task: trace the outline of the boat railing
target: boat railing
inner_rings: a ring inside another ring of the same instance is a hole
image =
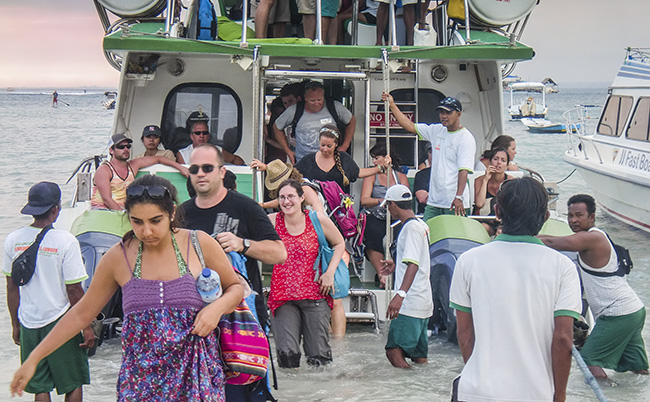
[[[585,159],[589,159],[589,155],[585,149],[588,143],[595,151],[600,163],[603,164],[603,159],[598,149],[593,142],[593,136],[588,133],[587,125],[593,118],[589,115],[589,110],[593,108],[599,108],[602,106],[596,105],[577,105],[563,113],[563,117],[566,125],[567,141],[567,145],[568,151],[573,153],[573,156],[577,156],[580,150],[583,154]]]

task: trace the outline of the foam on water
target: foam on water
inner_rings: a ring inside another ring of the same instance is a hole
[[[105,152],[114,112],[102,109],[103,90],[94,90],[84,95],[79,89],[60,90],[59,108],[51,108],[51,90],[0,92],[0,147],[3,151],[3,167],[0,171],[0,239],[3,243],[8,233],[30,222],[30,218],[20,215],[19,211],[26,201],[29,187],[40,180],[54,181],[63,186],[64,200],[72,198],[73,185],[63,185],[77,165],[86,157]],[[439,337],[431,338],[429,344],[429,364],[409,371],[392,368],[384,356],[385,326],[380,334],[375,334],[370,326],[350,325],[346,339],[332,341],[334,362],[325,368],[311,369],[304,362],[299,370],[278,370],[279,389],[273,395],[285,401],[448,401],[451,380],[461,371],[463,365],[458,348]],[[516,138],[518,154],[515,160],[522,166],[534,168],[550,181],[557,181],[567,176],[574,169],[561,160],[565,147],[565,137],[561,134],[530,134],[520,122],[506,122],[506,133]],[[629,227],[607,216],[600,209],[597,214],[598,224],[610,233],[616,241],[630,248],[635,265],[629,280],[644,302],[650,301],[650,263],[649,234]],[[119,339],[112,339],[105,342],[90,360],[92,385],[84,387],[85,400],[91,402],[115,400],[115,384],[120,365],[121,351]],[[14,371],[19,365],[19,351],[11,339],[11,324],[4,301],[0,317],[0,400],[8,400],[8,386]],[[555,122],[562,122],[561,113],[579,103],[602,104],[606,95],[606,88],[596,90],[584,89],[576,90],[564,89],[559,93],[546,96],[550,110],[548,118]],[[609,372],[620,386],[603,390],[609,399],[623,401],[650,400],[650,378],[627,373],[619,374]],[[584,381],[581,373],[574,364],[569,382],[568,401],[593,401],[594,394]],[[591,193],[578,173],[559,186],[560,197],[559,210],[565,213],[567,197],[579,192]],[[6,299],[4,287],[0,285],[0,299]],[[648,344],[650,336],[647,324],[644,336]],[[16,401],[32,400],[32,396],[24,396]],[[504,105],[509,103],[509,94],[504,94]],[[55,401],[62,401],[63,397],[54,397]]]

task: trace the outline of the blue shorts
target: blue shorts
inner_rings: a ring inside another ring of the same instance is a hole
[[[398,348],[403,350],[405,357],[414,358],[427,358],[428,352],[428,348],[427,329],[429,318],[417,318],[399,314],[397,318],[391,321],[388,336],[387,343],[384,349],[389,349]]]

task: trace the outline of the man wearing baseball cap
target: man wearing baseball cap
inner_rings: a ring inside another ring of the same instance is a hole
[[[142,142],[145,147],[145,152],[134,157],[135,158],[143,157],[148,156],[162,156],[167,158],[171,160],[177,160],[173,152],[169,150],[159,148],[162,134],[161,130],[158,126],[154,125],[149,125],[144,128],[141,138]]]
[[[93,179],[94,186],[91,201],[91,208],[98,209],[123,210],[124,202],[126,198],[126,189],[131,182],[133,182],[139,169],[156,164],[162,164],[173,167],[186,177],[190,176],[187,168],[163,156],[147,156],[129,160],[131,147],[133,141],[124,134],[114,134],[111,138],[111,144],[109,151],[111,157],[110,161],[106,161],[98,167]]]
[[[467,186],[467,180],[468,174],[473,172],[476,156],[476,143],[472,133],[461,125],[462,104],[457,99],[450,97],[444,98],[437,107],[440,113],[440,123],[430,124],[414,123],[400,111],[391,95],[384,93],[381,99],[389,101],[390,108],[400,125],[407,131],[418,135],[420,139],[429,141],[432,146],[432,154],[429,193],[423,219],[427,220],[437,215],[446,214],[465,215],[469,214],[469,190]]]
[[[416,364],[427,364],[428,345],[427,338],[428,319],[433,313],[433,303],[430,282],[429,226],[416,217],[412,209],[412,195],[408,187],[401,184],[396,184],[388,188],[381,206],[386,206],[392,217],[402,222],[402,227],[397,240],[396,261],[388,260],[380,260],[384,265],[382,275],[389,275],[395,272],[394,295],[387,309],[387,317],[391,320],[387,343],[385,347],[387,357],[393,366],[400,368],[411,368],[405,358],[409,357]]]
[[[21,363],[51,330],[62,315],[83,296],[82,282],[88,278],[77,239],[67,231],[54,229],[44,232],[36,257],[34,273],[20,288],[12,279],[12,262],[31,245],[42,230],[55,222],[61,209],[61,191],[57,184],[49,182],[40,182],[30,188],[28,202],[20,212],[34,217],[33,223],[14,231],[7,236],[4,246],[3,272],[7,280],[7,304],[11,319],[13,341],[20,346]],[[83,401],[82,385],[90,383],[89,369],[86,349],[93,347],[96,339],[92,330],[89,326],[51,354],[37,366],[35,374],[28,384],[21,384],[26,392],[35,394],[35,400],[50,400],[50,393],[55,386],[58,394],[66,394],[65,401]]]

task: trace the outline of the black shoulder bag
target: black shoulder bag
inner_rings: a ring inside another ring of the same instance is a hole
[[[31,245],[12,262],[12,269],[11,276],[14,283],[18,286],[23,286],[29,282],[35,271],[35,265],[39,247],[46,233],[52,228],[51,223],[43,228],[37,236],[33,244]]]
[[[618,267],[617,271],[613,272],[603,272],[587,270],[579,264],[583,271],[589,274],[594,276],[605,277],[618,276],[623,277],[626,275],[628,275],[633,267],[633,263],[628,249],[624,247],[613,242],[607,233],[605,233],[609,241],[612,245],[615,251],[617,258]]]

